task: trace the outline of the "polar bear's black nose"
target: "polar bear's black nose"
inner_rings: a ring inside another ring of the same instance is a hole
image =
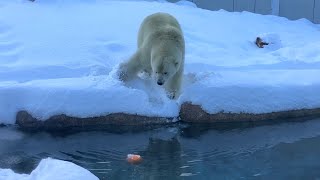
[[[159,81],[157,81],[157,84],[161,86],[162,84],[163,86],[163,82]]]

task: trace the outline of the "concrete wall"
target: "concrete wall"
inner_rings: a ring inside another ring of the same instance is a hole
[[[253,12],[266,15],[267,14],[272,14],[272,0],[256,0],[255,9],[255,11]]]
[[[279,11],[279,15],[284,17],[288,17],[289,19],[293,19],[306,18],[310,20],[313,20],[314,12],[313,14],[314,4],[314,0],[280,0]]]
[[[215,10],[224,9],[228,11],[234,11],[234,0],[195,0],[193,1],[198,7],[211,10]]]
[[[320,23],[320,0],[316,0],[315,2],[314,15],[314,22],[316,23]]]
[[[320,23],[320,0],[188,0],[195,3],[198,7],[211,10],[215,10],[224,9],[228,11],[248,11],[257,13],[262,14],[272,14],[282,16],[294,20],[302,18],[306,18],[315,23]],[[175,2],[179,0],[169,0],[171,2]]]
[[[243,11],[247,11],[254,12],[255,10],[255,0],[234,0],[234,11],[239,11],[239,12]]]

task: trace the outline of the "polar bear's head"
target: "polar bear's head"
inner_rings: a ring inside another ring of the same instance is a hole
[[[152,68],[154,76],[158,85],[164,85],[167,81],[169,79],[175,74],[179,68],[180,64],[180,62],[177,58],[173,56],[168,56],[170,57],[162,57],[155,59],[152,60]]]

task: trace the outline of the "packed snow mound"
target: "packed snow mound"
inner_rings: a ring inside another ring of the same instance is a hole
[[[34,2],[24,1],[0,2],[0,123],[14,124],[17,111],[26,110],[38,119],[44,120],[53,115],[62,114],[79,117],[88,117],[105,115],[119,112],[151,116],[173,117],[179,115],[179,107],[183,102],[190,101],[201,106],[206,112],[214,113],[222,111],[258,113],[320,107],[320,50],[320,27],[305,20],[291,21],[281,17],[243,12],[209,11],[195,7],[182,1],[177,4],[164,2],[128,1],[85,1],[81,0],[73,2],[59,0],[51,1],[39,1]],[[128,59],[136,51],[137,32],[142,21],[146,16],[159,11],[169,13],[176,17],[182,26],[186,42],[186,54],[184,79],[181,96],[177,101],[169,100],[162,89],[150,78],[142,77],[128,83],[120,82],[115,75],[119,63]],[[254,42],[257,36],[271,43],[263,48],[257,48]]]
[[[26,174],[18,174],[14,172],[10,169],[0,169],[0,179],[3,180],[78,180],[82,179],[89,180],[97,180],[99,179],[87,170],[81,167],[70,162],[48,158],[41,160],[41,161],[35,170],[32,171],[30,175]]]

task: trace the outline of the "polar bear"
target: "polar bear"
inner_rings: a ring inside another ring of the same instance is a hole
[[[184,66],[185,50],[185,43],[183,33],[179,23],[172,15],[160,12],[148,16],[144,19],[140,27],[138,35],[138,49],[127,62],[120,64],[119,71],[120,80],[127,81],[137,76],[137,73],[143,71],[154,77],[158,85],[163,86],[165,89],[169,98],[173,99],[177,99],[180,94]]]

